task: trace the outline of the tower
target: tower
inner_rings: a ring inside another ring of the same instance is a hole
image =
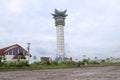
[[[61,57],[61,58],[65,57],[65,53],[64,44],[64,29],[65,23],[65,19],[67,15],[66,12],[68,10],[61,11],[57,11],[59,10],[55,9],[55,13],[53,15],[52,13],[54,20],[55,18],[55,22],[57,37],[57,57]]]

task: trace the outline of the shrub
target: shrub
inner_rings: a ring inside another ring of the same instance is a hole
[[[0,64],[2,61],[2,56],[0,56]]]
[[[3,67],[4,65],[4,63],[2,62],[0,62],[0,67]]]
[[[28,61],[21,61],[19,62],[16,61],[12,62],[5,62],[4,65],[6,67],[22,67],[29,66],[29,65]]]

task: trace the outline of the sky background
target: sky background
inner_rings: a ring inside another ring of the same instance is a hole
[[[65,52],[68,57],[71,57],[81,59],[83,58],[83,55],[85,55],[91,59],[95,57],[102,58],[111,57],[120,57],[120,0],[0,0],[0,48],[1,48],[15,44],[18,44],[25,48],[27,47],[27,42],[31,43],[31,49],[30,51],[33,56],[37,56],[39,58],[44,56],[55,57],[57,52],[56,39],[56,28],[54,22],[53,15],[52,17],[51,13],[54,13],[54,9],[57,9],[61,11],[67,9],[67,13],[68,15],[66,18],[66,24],[64,28],[65,34]]]

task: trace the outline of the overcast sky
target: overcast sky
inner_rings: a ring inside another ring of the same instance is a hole
[[[120,57],[120,0],[0,0],[0,48],[1,48],[15,44],[18,44],[25,48],[27,47],[27,43],[30,42],[31,44],[31,54],[38,57],[45,56],[55,57],[57,52],[56,39],[56,28],[54,22],[53,15],[52,17],[51,13],[54,13],[54,9],[57,9],[61,11],[67,9],[67,13],[68,15],[66,18],[66,24],[64,28],[65,34],[65,52],[68,57],[81,58],[85,55],[88,57],[92,58],[96,57],[100,58],[104,58],[112,56],[113,57]]]

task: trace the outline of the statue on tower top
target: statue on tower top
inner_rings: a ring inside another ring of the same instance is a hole
[[[66,14],[67,10],[61,11],[57,11],[59,10],[55,9],[55,13],[53,15],[52,13],[54,20],[55,18],[55,23],[56,27],[58,25],[63,25],[64,27],[65,23],[65,17],[69,15]]]
[[[69,16],[66,14],[67,10],[61,11],[57,11],[59,10],[55,9],[55,14],[51,14],[55,17],[54,18],[59,16],[64,17]]]

